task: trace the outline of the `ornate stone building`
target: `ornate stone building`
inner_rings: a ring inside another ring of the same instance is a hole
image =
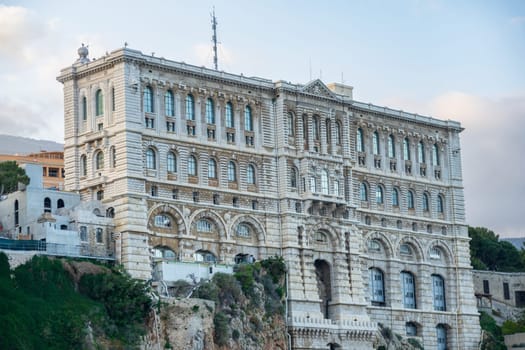
[[[150,280],[158,258],[170,257],[179,262],[201,261],[228,265],[276,255],[283,256],[288,268],[287,320],[293,349],[372,349],[379,323],[401,335],[418,339],[427,349],[477,349],[479,329],[469,257],[467,227],[465,223],[459,134],[462,130],[458,122],[440,120],[353,101],[351,87],[338,84],[325,85],[320,79],[303,85],[226,73],[150,56],[125,47],[91,62],[87,57],[87,48],[79,49],[80,60],[62,70],[58,79],[64,85],[66,189],[80,192],[83,199],[97,199],[113,209],[118,242],[116,256],[133,276]]]

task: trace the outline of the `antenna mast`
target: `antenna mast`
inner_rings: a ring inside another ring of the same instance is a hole
[[[215,9],[213,6],[213,11],[211,15],[212,17],[212,22],[211,20],[212,26],[213,34],[212,38],[214,55],[214,66],[215,70],[218,70],[218,65],[217,46],[217,38],[216,31],[217,23],[215,15]]]

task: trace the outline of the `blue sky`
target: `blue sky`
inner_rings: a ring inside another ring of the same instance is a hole
[[[486,226],[503,236],[525,235],[525,183],[522,179],[525,173],[525,140],[521,137],[525,126],[525,1],[442,1],[438,0],[362,1],[147,1],[7,1],[0,4],[0,108],[0,132],[63,142],[62,88],[55,78],[61,68],[69,65],[77,58],[76,49],[83,43],[89,44],[91,57],[98,57],[127,43],[132,48],[157,56],[198,65],[212,66],[210,13],[214,4],[219,24],[219,69],[234,73],[300,83],[321,77],[324,82],[342,82],[354,86],[354,97],[359,100],[441,118],[459,120],[466,129],[461,135],[468,223],[475,226]]]

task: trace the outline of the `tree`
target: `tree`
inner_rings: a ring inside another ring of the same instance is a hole
[[[6,161],[4,162],[0,162],[0,195],[7,193],[11,193],[17,191],[19,183],[26,185],[30,183],[30,178],[26,175],[25,170],[21,168],[17,165],[16,161]]]

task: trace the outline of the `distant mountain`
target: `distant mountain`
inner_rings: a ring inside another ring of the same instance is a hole
[[[19,155],[39,152],[42,151],[63,151],[64,145],[53,141],[43,140],[39,140],[17,136],[5,135],[0,134],[0,154],[19,154]]]
[[[510,243],[511,243],[519,250],[521,250],[523,248],[523,244],[525,241],[525,237],[506,238],[501,238],[500,236],[500,240],[507,241]]]

